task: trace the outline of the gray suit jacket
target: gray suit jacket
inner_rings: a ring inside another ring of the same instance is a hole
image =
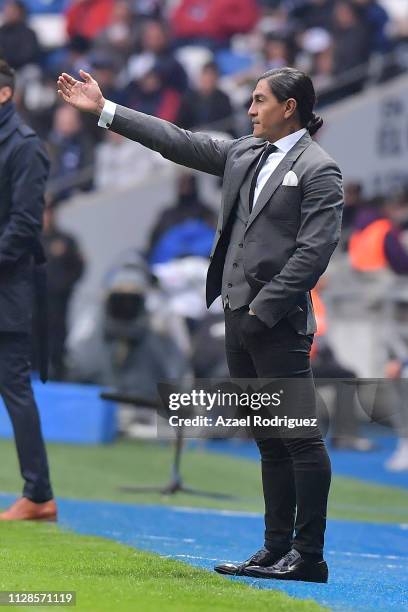
[[[253,298],[249,306],[265,324],[272,327],[285,315],[300,334],[312,334],[317,330],[309,291],[313,288],[326,267],[339,239],[343,201],[342,177],[338,166],[307,132],[287,154],[267,181],[249,218],[244,240],[244,267],[247,280],[253,290]],[[194,133],[181,129],[170,123],[118,105],[110,129],[161,153],[166,158],[185,166],[223,177],[222,201],[207,279],[207,303],[208,307],[220,294],[223,268],[228,240],[229,220],[240,189],[262,153],[265,141],[249,136],[234,140],[219,140],[202,133]],[[290,169],[298,176],[298,186],[282,186],[282,180]]]

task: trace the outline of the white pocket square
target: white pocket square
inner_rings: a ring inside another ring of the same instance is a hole
[[[283,186],[297,186],[298,184],[298,178],[294,171],[288,171],[285,176],[282,183]]]

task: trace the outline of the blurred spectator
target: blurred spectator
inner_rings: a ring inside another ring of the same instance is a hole
[[[364,21],[358,8],[351,0],[337,0],[334,10],[334,18],[333,39],[334,43],[333,52],[333,75],[342,81],[336,89],[337,96],[342,97],[355,93],[361,90],[368,72],[368,62],[371,50],[370,28]]]
[[[117,85],[117,74],[121,64],[120,59],[107,49],[97,48],[88,55],[89,65],[89,69],[93,76],[98,82],[104,94],[105,98],[119,104],[123,103],[123,92]],[[94,144],[98,144],[104,140],[107,135],[99,128],[94,116],[90,114],[82,114],[81,119],[86,133]]]
[[[392,224],[384,239],[384,251],[389,266],[396,274],[403,275],[408,275],[408,191],[400,194],[387,204],[386,209],[386,213]]]
[[[138,18],[155,19],[157,20],[163,18],[163,10],[166,4],[166,0],[132,0],[131,3],[132,9],[134,13]]]
[[[260,75],[269,70],[279,68],[293,64],[295,54],[294,43],[289,43],[287,34],[271,32],[266,32],[260,41],[260,46],[258,55],[255,59],[253,65],[248,69],[235,75],[234,81],[240,85],[246,84],[252,90]]]
[[[141,145],[119,135],[114,132],[108,131],[106,140],[97,146],[95,164],[95,184],[98,189],[109,188],[113,188],[120,189],[132,184],[150,174],[157,168],[163,167],[171,163],[162,157],[159,153],[148,150]],[[137,167],[137,173],[135,173],[135,167]]]
[[[183,380],[190,375],[189,352],[190,347],[188,335],[184,322],[168,308],[168,304],[144,260],[138,252],[132,249],[122,254],[106,275],[103,292],[97,292],[101,297],[97,303],[91,305],[91,310],[81,312],[75,322],[69,338],[69,361],[71,376],[75,380],[113,386],[121,392],[135,393],[140,397],[153,399],[157,397],[157,382],[172,379]]]
[[[213,61],[204,65],[202,69],[197,88],[186,93],[182,100],[177,119],[178,125],[184,129],[201,128],[199,129],[207,128],[227,132],[233,135],[234,131],[233,124],[233,112],[230,100],[227,94],[219,89],[219,72],[217,66]]]
[[[53,121],[53,117],[58,101],[55,86],[55,77],[43,72],[37,71],[35,78],[26,81],[25,86],[21,88],[17,101],[18,112],[22,115],[30,126],[37,132],[41,139],[46,140],[52,128]]]
[[[128,69],[131,74],[140,65],[150,63],[160,72],[161,78],[164,86],[172,88],[180,92],[184,92],[187,88],[188,84],[188,79],[184,69],[175,57],[170,47],[168,31],[163,23],[156,21],[147,21],[142,28],[140,53],[130,58],[128,65]]]
[[[332,30],[332,19],[335,0],[302,0],[299,2],[286,3],[293,6],[293,7],[289,12],[290,17],[298,22],[298,26],[303,30],[306,30],[310,28],[322,28],[328,30]]]
[[[79,77],[79,70],[82,69],[89,72],[90,67],[88,59],[88,55],[92,48],[92,41],[84,36],[77,34],[69,40],[64,48],[52,58],[51,65],[48,69],[54,73],[63,72],[67,72],[78,79]]]
[[[371,208],[368,205],[360,210],[355,219],[355,229],[349,240],[349,254],[352,267],[361,272],[370,272],[389,269],[398,274],[408,274],[408,193],[403,193],[388,201],[378,198],[372,202]]]
[[[27,10],[25,4],[19,0],[8,0],[3,7],[2,16],[2,24],[0,28],[0,54],[14,69],[18,70],[29,64],[38,62],[40,58],[40,47],[35,32],[26,24],[27,16]]]
[[[93,39],[108,26],[112,18],[114,4],[114,0],[71,0],[66,12],[66,27],[68,36],[72,38],[79,35],[89,39]]]
[[[377,52],[384,53],[390,50],[390,41],[387,32],[386,27],[389,21],[389,16],[383,5],[382,5],[376,0],[354,0],[355,5],[360,9],[361,15],[363,20],[367,25],[369,29],[370,43],[371,50]]]
[[[67,333],[67,314],[70,300],[74,287],[84,272],[84,262],[75,239],[58,228],[55,218],[55,207],[48,205],[44,212],[43,235],[43,243],[47,259],[50,347],[51,377],[57,380],[63,380],[65,373],[65,341]]]
[[[93,162],[94,152],[90,141],[83,131],[79,112],[68,104],[57,108],[54,118],[53,128],[48,141],[48,148],[51,160],[50,181],[50,191],[55,200],[59,201],[67,198],[77,190],[88,190],[92,188]]]
[[[355,219],[355,227],[350,237],[348,249],[351,267],[355,270],[361,272],[371,272],[383,270],[388,268],[388,263],[384,249],[384,243],[385,237],[392,227],[390,220],[386,217],[384,207],[386,202],[381,198],[377,198],[370,203],[370,205],[359,211]]]
[[[179,44],[201,44],[216,48],[222,46],[228,46],[231,37],[235,34],[249,32],[256,24],[259,14],[256,0],[200,0],[181,0],[174,10],[171,15],[171,23],[174,34]]]
[[[116,0],[113,7],[112,17],[108,25],[98,36],[94,42],[94,47],[100,48],[105,54],[112,57],[112,62],[115,56],[123,65],[127,60],[136,47],[138,33],[131,6],[126,0]]]
[[[342,220],[341,244],[343,249],[347,249],[349,239],[356,227],[357,218],[368,205],[367,201],[363,195],[363,189],[361,183],[357,182],[349,182],[345,184],[344,191],[344,206]]]
[[[262,71],[258,75],[265,71],[277,68],[281,68],[293,64],[294,60],[294,51],[287,37],[273,33],[267,33],[264,37],[262,49],[264,60],[264,65]]]
[[[297,40],[299,47],[299,52],[296,58],[297,64],[312,76],[315,87],[320,91],[332,83],[333,63],[332,42],[332,36],[326,29],[315,27],[306,30],[297,35]],[[319,104],[322,102],[319,95]]]
[[[151,234],[147,249],[148,260],[151,264],[162,263],[174,258],[191,255],[195,256],[208,257],[210,253],[216,222],[216,217],[214,212],[199,200],[196,177],[192,174],[183,172],[178,179],[176,204],[164,210],[161,214]]]
[[[160,118],[168,121],[175,122],[179,112],[181,100],[180,93],[175,89],[165,84],[161,72],[157,66],[138,66],[136,72],[136,64],[133,64],[134,78],[123,91],[123,104],[128,107]]]

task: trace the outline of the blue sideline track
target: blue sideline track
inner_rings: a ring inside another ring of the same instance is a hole
[[[179,560],[211,571],[214,564],[223,561],[238,561],[246,557],[259,547],[263,531],[263,519],[260,514],[200,509],[139,505],[131,505],[105,502],[59,499],[60,527],[68,528],[78,533],[103,537]],[[256,588],[281,590],[297,598],[311,598],[333,610],[363,612],[368,611],[384,612],[408,610],[408,525],[375,524],[330,520],[328,526],[326,542],[326,556],[330,569],[330,582],[326,585],[250,579],[246,578],[225,578],[244,582]],[[15,496],[0,495],[0,503],[3,507],[15,500]]]

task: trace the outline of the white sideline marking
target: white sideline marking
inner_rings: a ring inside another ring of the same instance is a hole
[[[195,543],[196,541],[195,539],[189,538],[182,538],[167,536],[160,536],[145,534],[138,536],[142,539],[152,540],[171,541],[189,543]]]
[[[335,555],[341,555],[353,557],[358,557],[378,559],[401,560],[408,561],[408,557],[393,555],[386,555],[370,553],[360,553],[345,551],[329,550],[326,554]]]
[[[202,508],[188,507],[177,507],[171,506],[171,509],[176,512],[183,513],[205,514],[209,514],[227,516],[232,516],[248,518],[256,518],[263,517],[263,514],[258,512],[240,511],[231,510],[213,509]]]
[[[182,558],[199,560],[210,561],[212,562],[221,561],[217,558],[211,558],[199,556],[187,555],[181,554],[178,554],[174,555],[165,555],[165,558],[173,558],[177,557],[178,558]]]

